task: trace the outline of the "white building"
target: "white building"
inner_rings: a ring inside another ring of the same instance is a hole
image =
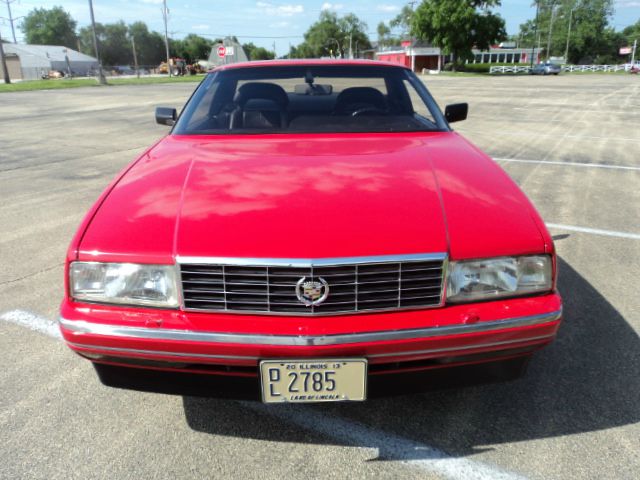
[[[63,46],[17,44],[5,43],[3,47],[8,61],[8,69],[12,80],[30,80],[39,79],[51,70],[61,71],[66,75],[70,72],[74,76],[86,76],[98,68],[98,61],[93,57]]]

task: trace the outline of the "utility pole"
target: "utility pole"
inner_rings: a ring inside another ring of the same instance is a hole
[[[533,66],[535,54],[535,43],[538,27],[539,5],[539,0],[536,0],[536,11],[535,24],[533,40],[534,43],[532,47],[531,61],[530,62],[531,69],[533,69]],[[538,39],[539,41],[539,36]]]
[[[140,78],[140,74],[138,64],[137,55],[134,36],[132,34],[131,39],[132,49],[133,53],[134,65],[136,73],[137,78]]]
[[[11,82],[5,57],[4,50],[2,42],[1,31],[0,33],[0,62],[3,70],[4,76],[4,83],[6,84],[10,84]]]
[[[98,62],[98,80],[100,85],[107,85],[107,82],[103,72],[102,65],[99,54],[98,41],[96,33],[94,13],[92,0],[89,0],[90,16],[92,28],[93,39],[94,47],[96,58]]]
[[[631,62],[632,68],[634,65],[637,46],[637,39],[635,39],[632,51],[632,57]]]
[[[553,23],[555,15],[555,6],[556,5],[552,4],[551,9],[550,23],[548,35],[548,39],[546,53],[547,61],[549,60],[550,54],[551,42]]]
[[[8,19],[11,26],[12,33],[13,39],[13,43],[17,43],[14,24],[14,20],[12,16],[11,7],[10,8],[11,3],[15,2],[17,0],[4,0],[7,6],[9,19],[8,17]]]
[[[410,48],[411,58],[411,70],[415,73],[415,53],[414,49],[415,39],[411,31],[410,32],[410,40],[411,44]],[[411,21],[414,14],[414,8],[417,0],[413,0],[408,3],[411,7]],[[438,70],[440,70],[440,55],[439,53],[438,62]]]
[[[168,8],[167,10],[166,0],[163,0],[163,15],[165,35],[164,34],[165,39],[165,43],[166,57],[168,76],[171,77],[172,75],[170,61],[169,45],[168,36]]]
[[[63,51],[65,55],[65,61],[67,69],[67,74],[69,78],[72,78],[72,72],[70,62],[68,55],[68,51],[66,47],[63,50]]]
[[[569,25],[568,28],[567,39],[565,53],[564,57],[565,63],[566,65],[568,62],[568,55],[570,39],[572,25],[572,21],[573,7],[570,11]]]

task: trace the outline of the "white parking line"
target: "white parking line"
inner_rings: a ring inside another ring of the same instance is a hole
[[[513,107],[514,110],[521,110],[530,111],[532,110],[550,112],[567,112],[567,107],[563,105],[562,108],[554,107]],[[639,111],[635,110],[632,107],[626,110],[607,110],[606,113],[609,114],[621,114],[636,115],[640,113]],[[571,113],[580,113],[585,112],[602,114],[604,110],[592,109],[584,109],[577,107],[573,107],[575,108],[570,108]]]
[[[370,448],[375,450],[380,458],[395,460],[414,468],[450,479],[481,480],[513,480],[524,479],[524,477],[502,470],[495,466],[463,458],[456,458],[430,446],[389,433],[374,429],[347,419],[325,414],[307,406],[297,405],[279,405],[271,406],[250,402],[239,402],[245,407],[259,413],[277,417],[282,420],[293,423],[303,428],[331,437],[344,443],[363,448]],[[57,323],[41,316],[22,310],[14,310],[0,314],[0,320],[19,325],[60,340],[61,336]]]
[[[395,460],[414,468],[449,479],[480,480],[508,480],[525,479],[520,475],[505,471],[495,466],[463,458],[452,457],[439,450],[424,444],[407,439],[391,433],[375,429],[347,419],[321,413],[313,408],[300,405],[276,405],[268,406],[260,403],[240,402],[247,408],[260,413],[272,416],[297,425],[308,430],[314,431],[354,446],[376,450],[379,458]]]
[[[560,224],[550,223],[546,223],[547,227],[552,228],[569,231],[573,231],[583,233],[615,237],[629,239],[640,240],[640,234],[608,230],[576,226]]]
[[[591,135],[562,135],[563,138],[587,140],[604,140],[614,142],[640,142],[640,138],[636,137],[622,137]],[[519,131],[500,131],[499,136],[505,136],[528,137],[534,137],[538,138],[543,137],[557,138],[559,135],[552,133],[546,133],[533,130],[529,132]],[[467,135],[478,134],[490,136],[495,139],[497,133],[493,131],[461,126],[455,129]]]
[[[537,160],[506,158],[496,158],[493,159],[497,161],[518,163],[541,164],[555,165],[564,166],[583,167],[624,170],[640,171],[640,167],[630,166],[616,165],[593,163],[569,162],[557,161]]]
[[[0,315],[0,320],[22,326],[57,339],[62,339],[61,334],[57,323],[48,319],[26,311],[20,310],[11,310]]]

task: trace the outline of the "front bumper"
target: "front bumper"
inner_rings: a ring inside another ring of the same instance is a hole
[[[243,315],[197,314],[179,311],[164,311],[83,304],[67,301],[62,304],[60,323],[62,333],[70,348],[97,363],[188,372],[255,377],[260,359],[284,358],[364,357],[368,359],[371,375],[481,362],[527,354],[551,342],[555,336],[561,320],[562,310],[560,297],[553,293],[541,296],[445,307],[437,309],[350,316],[305,318],[297,317],[279,318]]]

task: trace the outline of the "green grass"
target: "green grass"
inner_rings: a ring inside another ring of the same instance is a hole
[[[59,89],[83,87],[92,87],[99,86],[97,80],[90,78],[81,78],[67,79],[64,78],[60,79],[56,79],[25,81],[8,84],[0,84],[0,92],[30,91],[37,90]],[[167,83],[200,82],[204,75],[192,75],[194,76],[174,77],[165,76],[161,77],[120,78],[111,78],[107,80],[109,85],[141,85]]]

